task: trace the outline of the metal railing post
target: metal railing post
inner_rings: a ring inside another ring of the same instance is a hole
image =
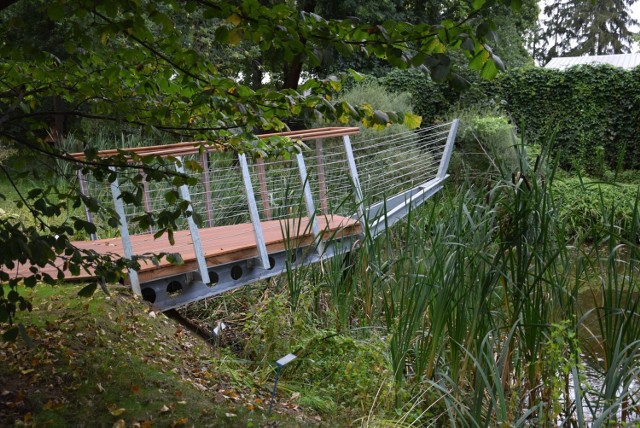
[[[301,180],[303,187],[303,192],[308,218],[311,225],[313,234],[316,241],[316,246],[318,254],[323,254],[324,250],[324,247],[322,243],[320,229],[317,220],[313,198],[310,187],[309,180],[303,154],[301,153],[297,153],[296,157],[299,169]]]
[[[187,220],[191,235],[194,250],[202,282],[209,285],[210,281],[204,252],[200,238],[198,228],[193,218],[193,214],[194,212],[188,187],[185,183],[180,188],[182,199],[189,203],[188,210],[192,212],[192,215],[187,217]],[[176,157],[177,161],[175,165],[177,172],[184,174],[184,167],[182,161],[182,157]]]
[[[459,123],[459,119],[455,119],[451,124],[451,126],[447,140],[444,149],[441,161],[439,167],[437,175],[437,178],[444,179],[447,173],[448,167],[450,160],[452,152],[456,134]]]
[[[241,169],[250,216],[253,226],[255,239],[259,257],[265,270],[271,268],[270,264],[263,233],[252,184],[247,162],[245,154],[239,152],[238,157]]]
[[[82,195],[88,198],[89,196],[87,181],[82,172],[82,168],[80,166],[77,171],[80,189]],[[89,223],[94,223],[93,216],[90,210],[86,204],[84,204],[86,218]],[[97,240],[97,233],[91,233],[89,238],[93,241]]]
[[[121,191],[117,177],[110,185],[111,191],[113,197],[115,210],[119,218],[120,230],[125,259],[133,260],[133,252],[131,240],[128,228],[128,224],[123,202],[121,196]],[[129,277],[132,289],[135,294],[140,295],[142,294],[138,275],[138,272],[133,269],[129,269]],[[113,167],[109,168],[114,172],[117,170]]]
[[[355,192],[356,203],[359,222],[364,220],[364,205],[363,207],[364,200],[362,191],[358,175],[357,166],[356,166],[351,143],[349,135],[343,136],[343,140],[345,151],[347,158],[349,170],[353,184]]]

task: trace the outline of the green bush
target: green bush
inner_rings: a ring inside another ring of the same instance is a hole
[[[621,231],[628,231],[632,230],[633,215],[640,189],[639,184],[613,184],[574,177],[561,180],[557,180],[553,183],[554,197],[559,207],[559,220],[566,225],[566,234],[593,240],[598,240],[603,238],[609,229],[609,225],[613,224]]]
[[[456,149],[457,155],[453,162],[452,171],[464,171],[464,176],[473,178],[477,175],[484,177],[489,177],[493,175],[508,174],[518,168],[518,158],[515,145],[517,144],[513,127],[506,117],[495,112],[467,112],[460,113],[460,126],[456,141],[457,145]]]
[[[640,122],[637,115],[640,110],[640,68],[630,71],[605,65],[574,67],[563,71],[538,68],[527,68],[509,71],[496,81],[499,87],[496,92],[505,102],[506,108],[517,124],[525,126],[522,131],[527,141],[543,144],[551,134],[556,133],[554,149],[560,154],[561,165],[600,177],[604,176],[609,168],[621,166],[625,168],[640,168]]]
[[[389,91],[396,92],[403,92],[409,94],[415,113],[423,116],[423,123],[434,123],[442,120],[448,116],[456,97],[446,91],[446,86],[432,81],[429,76],[418,70],[414,69],[408,70],[395,70],[389,73],[385,76],[379,79],[380,84]]]
[[[561,166],[600,177],[606,176],[611,168],[640,169],[640,121],[637,116],[640,109],[640,67],[630,71],[605,65],[575,67],[563,71],[533,67],[511,69],[492,81],[479,80],[469,75],[470,87],[461,92],[444,84],[432,82],[429,77],[417,70],[394,71],[377,80],[385,87],[392,91],[410,92],[415,112],[423,117],[423,123],[434,123],[455,115],[460,111],[497,109],[510,116],[514,124],[520,127],[519,132],[529,143],[543,145],[556,133],[554,151],[560,155]]]

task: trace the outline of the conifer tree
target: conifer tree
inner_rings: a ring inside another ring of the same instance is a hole
[[[637,0],[561,0],[545,4],[544,12],[545,16],[544,25],[545,29],[541,34],[542,49],[544,62],[554,57],[563,56],[618,54],[630,52],[634,34],[629,28],[639,23],[630,16],[630,8]]]

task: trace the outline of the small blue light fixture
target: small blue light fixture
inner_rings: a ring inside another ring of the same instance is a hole
[[[274,400],[281,370],[284,366],[297,358],[297,356],[291,353],[276,361],[276,375],[273,389],[270,402],[269,411],[268,413],[271,414]]]

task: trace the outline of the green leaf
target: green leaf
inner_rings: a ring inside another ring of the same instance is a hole
[[[390,121],[389,116],[384,112],[380,110],[375,110],[373,115],[373,119],[374,123],[378,124],[382,124],[387,125]]]
[[[522,0],[505,0],[505,3],[510,4],[510,7],[515,11],[520,11],[522,7]]]
[[[93,295],[97,288],[97,284],[98,283],[94,282],[87,285],[80,290],[77,294],[78,296],[83,297],[90,297]]]
[[[353,77],[356,82],[359,82],[363,80],[364,79],[364,75],[358,72],[353,69],[350,68],[346,71]]]
[[[410,113],[405,113],[404,116],[403,125],[410,129],[416,129],[420,127],[422,121],[422,117],[421,116]]]
[[[50,19],[54,21],[58,21],[65,17],[65,12],[64,5],[60,3],[56,2],[49,6],[47,10],[47,14]]]
[[[4,341],[11,342],[15,341],[19,333],[19,330],[17,326],[15,326],[3,333],[2,337]]]
[[[182,257],[179,253],[170,253],[166,255],[166,260],[170,263],[176,265],[183,265],[184,261]]]

